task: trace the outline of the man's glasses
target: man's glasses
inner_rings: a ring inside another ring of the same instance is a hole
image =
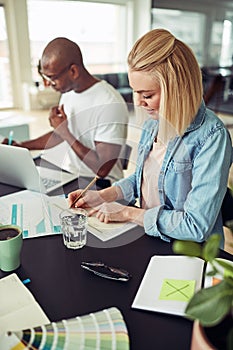
[[[54,75],[48,76],[44,74],[41,70],[41,63],[39,60],[38,67],[38,72],[43,79],[50,83],[50,84],[54,86],[56,84],[55,80],[59,79],[63,74],[69,70],[72,64],[70,64],[63,69],[60,73]]]

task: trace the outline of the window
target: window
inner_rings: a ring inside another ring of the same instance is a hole
[[[168,30],[178,38],[191,47],[195,54],[200,66],[204,65],[203,64],[204,43],[203,41],[204,35],[205,15],[200,13],[185,11],[165,9],[153,8],[152,11],[152,28],[163,28]]]
[[[8,44],[8,39],[7,35],[5,18],[4,7],[0,5],[0,77],[1,75],[0,84],[0,109],[3,108],[9,108],[13,106],[12,91],[11,79],[10,72],[9,51]]]
[[[224,67],[231,66],[232,64],[232,56],[233,52],[232,47],[232,43],[233,38],[232,33],[232,22],[228,20],[223,20],[225,21],[215,21],[213,24],[212,31],[210,48],[209,57],[211,65],[215,66],[220,66]]]
[[[82,51],[85,64],[91,73],[104,73],[126,71],[126,39],[127,27],[126,6],[122,5],[77,1],[28,0],[28,9],[29,31],[31,52],[33,75],[34,80],[38,80],[37,68],[37,64],[44,48],[50,40],[60,36],[66,37],[76,42],[80,47]]]

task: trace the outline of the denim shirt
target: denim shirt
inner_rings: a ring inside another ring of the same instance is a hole
[[[144,229],[148,235],[159,237],[169,242],[171,238],[201,242],[205,240],[213,233],[218,233],[222,235],[221,247],[223,247],[224,241],[221,206],[226,191],[230,166],[233,160],[231,139],[229,133],[220,119],[202,103],[194,120],[189,126],[183,136],[177,136],[169,142],[160,172],[158,182],[160,205],[145,211],[144,218]],[[144,162],[148,155],[158,131],[158,120],[148,119],[144,124],[138,150],[136,169],[132,175],[113,184],[121,188],[124,198],[128,202],[133,202],[137,198],[141,201],[141,192],[142,174]]]

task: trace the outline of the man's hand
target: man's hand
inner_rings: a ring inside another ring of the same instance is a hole
[[[22,147],[21,143],[19,142],[15,142],[17,141],[12,140],[11,145],[13,146]],[[9,139],[8,138],[4,138],[2,142],[2,144],[4,144],[8,145],[9,143]]]
[[[49,119],[50,125],[54,128],[54,132],[59,135],[63,140],[67,134],[68,132],[69,134],[67,117],[64,111],[64,107],[62,104],[61,106],[57,106],[53,107],[50,111]]]

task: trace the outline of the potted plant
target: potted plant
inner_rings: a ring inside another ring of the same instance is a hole
[[[175,241],[173,244],[173,251],[178,254],[182,254],[190,256],[195,256],[203,259],[211,265],[211,271],[207,274],[213,277],[216,276],[221,276],[219,283],[210,287],[201,289],[192,297],[187,306],[185,312],[187,317],[195,321],[194,324],[191,349],[196,350],[201,349],[205,350],[209,349],[228,350],[233,349],[233,263],[218,259],[220,241],[221,237],[218,233],[210,236],[208,240],[203,244],[201,244],[189,241]],[[202,347],[198,347],[195,337],[194,331],[196,331],[199,329],[204,337],[201,341]],[[208,342],[204,345],[204,341]]]

